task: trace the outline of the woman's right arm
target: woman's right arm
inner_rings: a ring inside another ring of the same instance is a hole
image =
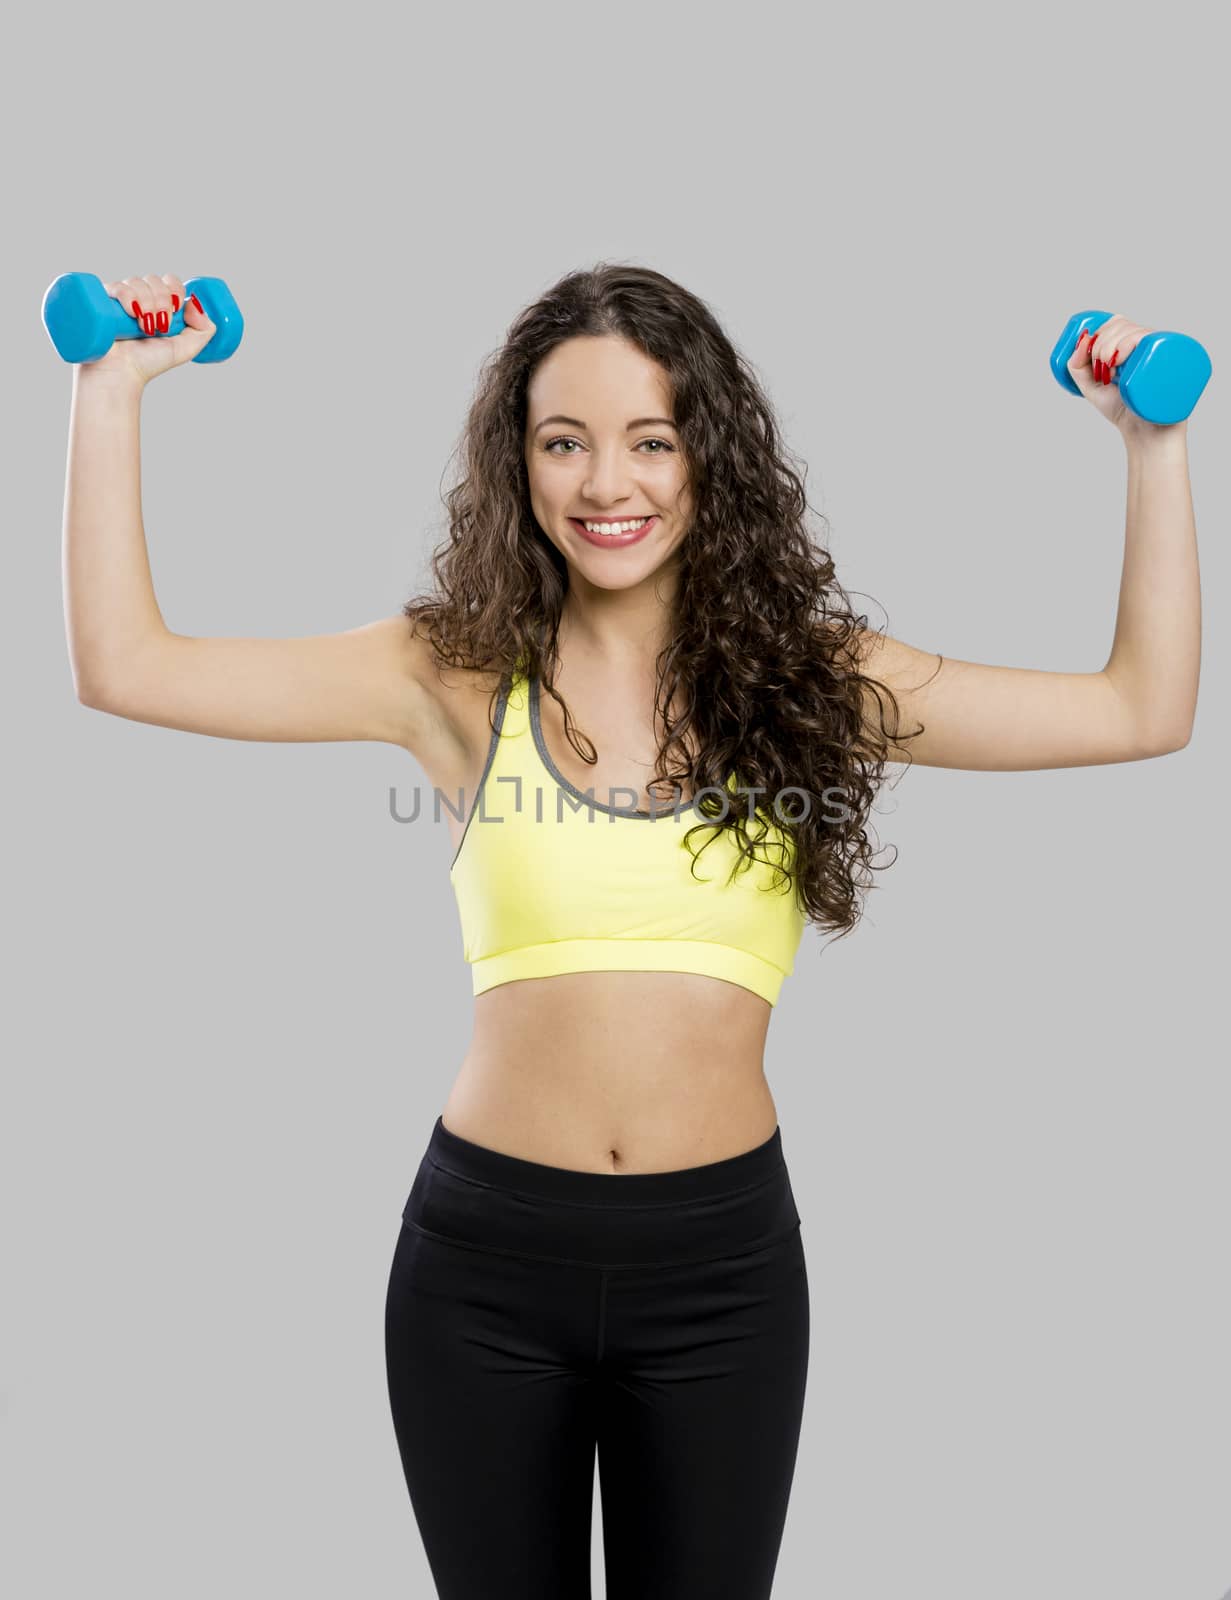
[[[63,533],[63,572],[69,653],[77,695],[82,704],[126,718],[220,737],[272,741],[380,740],[398,744],[417,756],[440,725],[430,648],[401,613],[346,632],[299,638],[198,638],[172,633],[165,625],[153,589],[140,504],[140,403],[145,381],[119,364],[102,369],[98,363],[74,367]]]

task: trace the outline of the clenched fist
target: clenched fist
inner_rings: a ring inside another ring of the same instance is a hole
[[[78,369],[92,379],[114,377],[133,380],[140,386],[169,369],[193,360],[214,335],[216,326],[193,297],[186,294],[183,279],[171,274],[146,274],[103,284],[107,294],[116,299],[149,337],[134,339],[117,339],[103,357]],[[173,337],[168,332],[170,320],[183,305],[185,327]]]

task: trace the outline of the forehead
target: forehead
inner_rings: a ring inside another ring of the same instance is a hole
[[[530,378],[526,393],[531,427],[540,415],[565,410],[593,425],[601,420],[615,420],[623,427],[628,406],[654,408],[661,414],[671,416],[670,386],[664,369],[636,346],[617,336],[574,337],[559,344],[540,362]]]

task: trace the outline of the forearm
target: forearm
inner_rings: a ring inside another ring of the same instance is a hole
[[[1131,706],[1144,735],[1165,745],[1188,740],[1197,703],[1201,636],[1200,586],[1195,521],[1189,477],[1186,428],[1178,427],[1151,434],[1127,435],[1127,503],[1125,549],[1114,638],[1105,671],[1126,704]]]
[[[91,380],[86,369],[74,370],[63,522],[63,579],[69,655],[78,696],[87,697],[109,679],[132,651],[165,625],[154,594],[141,512],[140,483],[140,387]]]

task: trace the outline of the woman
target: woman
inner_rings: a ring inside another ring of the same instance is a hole
[[[197,355],[214,327],[190,300],[183,333],[159,340],[185,292],[180,278],[155,274],[106,286],[150,332],[75,370],[65,529],[68,636],[79,698],[113,714],[219,736],[274,740],[380,739],[406,747],[455,809],[450,865],[476,997],[474,1037],[415,1174],[389,1278],[386,1327],[389,1393],[408,1489],[438,1592],[446,1600],[588,1595],[594,1462],[599,1464],[607,1593],[613,1600],[770,1595],[794,1467],[809,1354],[809,1302],[802,1236],[763,1060],[769,1017],[807,922],[845,935],[872,862],[865,825],[886,761],[1014,770],[1141,759],[1180,748],[1190,735],[1199,669],[1199,597],[1184,425],[1157,429],[1124,410],[1111,375],[1147,330],[1116,316],[1068,364],[1084,396],[1124,435],[1130,464],[1127,542],[1115,644],[1101,672],[1051,673],[946,660],[867,630],[805,526],[806,499],[760,385],[701,300],[655,271],[616,265],[568,275],[520,315],[484,371],[464,437],[464,475],[449,495],[450,541],[432,558],[436,589],[385,620],[337,636],[279,640],[183,638],[165,629],[151,587],[138,500],[138,397],[148,379]]]

